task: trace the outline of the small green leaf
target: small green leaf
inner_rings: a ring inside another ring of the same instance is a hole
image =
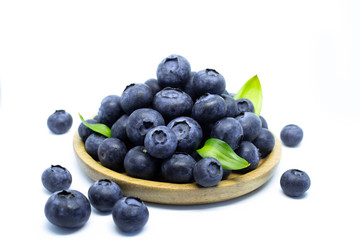
[[[111,129],[107,126],[104,124],[90,124],[86,122],[80,113],[79,114],[80,118],[83,124],[92,130],[103,135],[107,137],[111,137]]]
[[[255,113],[259,116],[261,111],[263,98],[261,86],[260,81],[257,75],[256,75],[250,79],[245,83],[234,97],[234,99],[245,98],[249,99],[253,104],[255,109]]]
[[[204,158],[207,157],[211,157],[217,159],[221,164],[224,169],[235,170],[243,169],[244,168],[249,166],[250,164],[244,159],[238,156],[227,143],[221,140],[214,138],[210,138],[205,142],[204,146],[200,149],[196,150],[200,156]]]

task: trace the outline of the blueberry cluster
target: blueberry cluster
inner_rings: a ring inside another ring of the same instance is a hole
[[[91,206],[101,212],[111,212],[114,222],[121,231],[129,233],[137,231],[144,227],[149,218],[149,212],[144,202],[137,198],[130,196],[124,196],[120,187],[113,181],[106,179],[101,179],[93,183],[88,190],[88,198],[81,192],[69,188],[72,182],[72,177],[69,171],[65,168],[59,165],[53,165],[44,171],[41,178],[43,185],[48,191],[52,193],[46,202],[44,211],[47,219],[53,224],[60,227],[69,228],[80,228],[89,220],[91,213]]]
[[[235,100],[226,90],[226,83],[224,77],[214,69],[206,69],[195,72],[191,70],[188,60],[181,56],[173,54],[161,61],[157,69],[157,79],[150,79],[142,83],[135,83],[128,85],[120,95],[111,95],[104,98],[101,103],[96,118],[85,121],[89,123],[102,123],[111,128],[111,137],[107,138],[89,129],[82,122],[78,128],[78,132],[85,145],[86,152],[94,159],[110,169],[119,172],[124,172],[130,176],[144,179],[157,180],[178,183],[187,183],[196,181],[201,187],[215,186],[221,179],[225,178],[231,172],[222,168],[220,163],[215,159],[201,159],[195,150],[201,147],[208,138],[217,138],[226,142],[241,157],[249,162],[250,166],[240,172],[244,173],[249,172],[258,166],[260,158],[266,157],[273,149],[275,142],[274,136],[267,128],[267,124],[264,118],[257,116],[254,112],[254,106],[250,100],[243,98]]]

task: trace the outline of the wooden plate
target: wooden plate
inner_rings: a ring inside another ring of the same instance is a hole
[[[244,174],[231,173],[227,180],[223,180],[218,185],[208,188],[199,187],[196,183],[182,184],[178,184],[145,180],[131,177],[123,173],[119,173],[102,166],[99,162],[95,161],[86,151],[83,141],[79,137],[78,132],[76,132],[73,139],[73,147],[78,158],[82,169],[88,177],[95,181],[106,178],[114,181],[120,186],[124,194],[138,197],[145,201],[164,204],[185,205],[211,203],[232,199],[248,193],[258,188],[268,181],[273,174],[275,168],[280,160],[281,150],[281,143],[275,136],[275,147],[268,157],[260,161],[258,168],[248,173]]]

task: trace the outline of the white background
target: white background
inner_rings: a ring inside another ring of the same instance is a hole
[[[0,201],[1,238],[35,237],[39,239],[50,239],[65,236],[69,239],[101,238],[106,239],[129,237],[136,239],[247,239],[306,239],[325,238],[358,239],[359,195],[360,102],[359,98],[360,32],[360,1],[278,1],[108,1],[21,1],[0,1],[0,158],[1,162]],[[126,85],[156,77],[156,69],[159,62],[172,53],[180,54],[188,59],[194,71],[213,67],[225,77],[229,92],[236,92],[246,80],[257,74],[261,81],[264,97],[262,114],[267,120],[270,128],[278,138],[282,127],[291,123],[300,125],[304,132],[303,142],[296,148],[283,147],[281,161],[272,179],[257,191],[236,199],[220,203],[197,206],[170,206],[147,203],[151,216],[144,229],[135,235],[126,235],[117,230],[110,215],[94,211],[86,225],[76,231],[60,229],[51,225],[44,216],[43,209],[49,194],[41,185],[41,173],[52,164],[60,164],[68,168],[73,176],[72,187],[86,194],[92,182],[80,169],[72,147],[72,138],[80,122],[78,112],[86,118],[96,114],[102,98],[111,94],[120,94]],[[296,168],[306,171],[312,179],[312,186],[302,199],[293,199],[284,195],[279,184],[281,174],[289,168]],[[74,123],[69,132],[59,137],[50,133],[46,125],[47,117],[57,109],[64,109],[73,115]]]

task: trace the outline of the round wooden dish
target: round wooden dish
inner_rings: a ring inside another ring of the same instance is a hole
[[[275,146],[272,152],[267,158],[261,160],[258,168],[246,174],[231,173],[227,180],[223,180],[216,186],[208,188],[199,187],[196,183],[182,184],[178,184],[145,180],[131,177],[123,173],[119,173],[102,166],[99,162],[95,161],[85,150],[84,144],[76,131],[73,140],[73,146],[80,163],[82,170],[94,181],[105,178],[110,179],[119,184],[124,194],[138,197],[145,201],[164,204],[185,205],[211,203],[232,199],[248,193],[258,188],[268,181],[273,174],[275,168],[280,160],[281,150],[281,144],[275,136]]]

